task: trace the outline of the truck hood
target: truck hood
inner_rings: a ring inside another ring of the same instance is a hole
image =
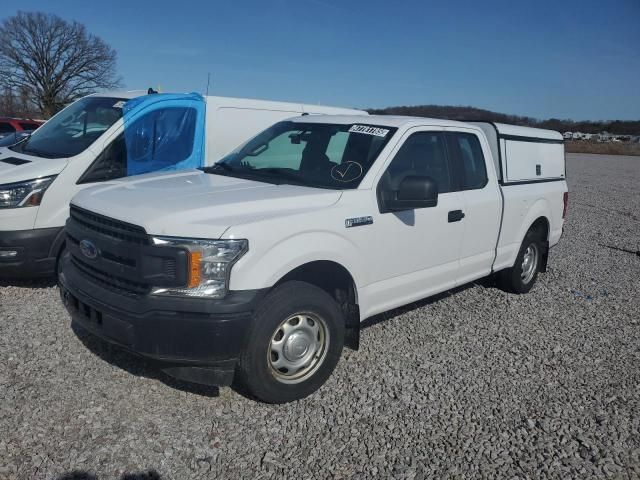
[[[143,227],[149,234],[198,238],[220,238],[227,229],[235,225],[262,220],[269,217],[284,216],[329,206],[337,202],[341,195],[340,191],[328,190],[284,184],[278,185],[205,173],[197,170],[191,170],[183,172],[168,174],[151,174],[122,180],[112,184],[89,188],[77,193],[71,203],[87,210]]]
[[[38,157],[15,152],[6,147],[0,147],[0,184],[12,183],[59,174],[64,169],[68,162],[68,158],[59,158],[55,159]]]

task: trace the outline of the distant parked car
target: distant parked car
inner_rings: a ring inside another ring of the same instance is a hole
[[[10,133],[0,137],[0,147],[6,147],[14,145],[29,137],[34,130],[24,130],[19,132]]]
[[[27,131],[31,131],[35,130],[45,122],[40,120],[25,119],[21,119],[6,117],[0,117],[0,138],[12,134],[19,132]]]

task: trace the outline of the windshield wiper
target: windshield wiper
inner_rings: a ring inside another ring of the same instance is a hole
[[[305,187],[326,189],[331,190],[336,190],[332,187],[327,185],[310,182],[312,181],[303,177],[299,173],[295,173],[285,168],[268,167],[259,169],[252,170],[252,172],[264,172],[268,174],[268,178],[279,181],[279,184],[286,183]],[[289,179],[289,182],[285,181]]]
[[[230,165],[225,163],[220,162],[207,167],[203,167],[201,170],[206,173],[212,173],[219,169],[229,172],[237,172],[237,170]]]
[[[276,176],[276,177],[285,179],[292,180],[302,185],[305,185],[305,182],[301,179],[300,175],[289,171],[287,169],[271,167],[254,169],[250,171],[259,174],[266,174],[270,177]]]
[[[289,183],[297,185],[318,188],[331,188],[323,185],[310,184],[298,174],[283,168],[270,167],[264,168],[236,168],[224,162],[218,162],[211,166],[200,169],[206,173],[213,173],[254,180],[262,181],[279,185],[285,183]]]
[[[254,174],[256,170],[243,168],[239,169],[235,168],[228,164],[223,162],[219,162],[207,167],[200,168],[203,172],[211,174],[216,174],[224,176],[230,176],[236,178],[240,178],[254,180],[259,179],[264,180],[264,176]],[[279,180],[268,176],[269,180],[267,183],[273,183],[280,184]]]

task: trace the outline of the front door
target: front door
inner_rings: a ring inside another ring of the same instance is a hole
[[[100,153],[92,164],[77,182],[81,185],[111,180],[145,173],[196,168],[203,165],[204,151],[205,114],[204,99],[196,94],[153,94],[136,98],[125,103],[123,107],[123,128],[104,140]]]
[[[445,132],[417,128],[407,133],[378,181],[378,188],[397,190],[400,183],[407,176],[416,175],[429,177],[435,181],[439,190],[437,206],[390,213],[379,213],[374,216],[376,235],[365,242],[363,246],[368,250],[367,258],[374,259],[369,266],[371,283],[365,287],[368,298],[372,299],[372,314],[390,309],[456,286],[459,254],[464,225],[452,213],[463,209],[463,200],[455,187],[454,176],[447,153]]]

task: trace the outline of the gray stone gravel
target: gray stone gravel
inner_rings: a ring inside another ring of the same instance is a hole
[[[640,247],[640,157],[567,155],[571,195],[569,220],[561,244],[551,252],[550,268],[528,296],[507,295],[484,282],[374,318],[363,331],[360,352],[346,351],[330,381],[318,392],[306,400],[278,407],[258,403],[228,389],[201,388],[171,381],[140,360],[71,329],[56,288],[40,284],[0,285],[0,479],[95,478],[99,479],[282,478],[640,478],[640,257],[635,253]]]

